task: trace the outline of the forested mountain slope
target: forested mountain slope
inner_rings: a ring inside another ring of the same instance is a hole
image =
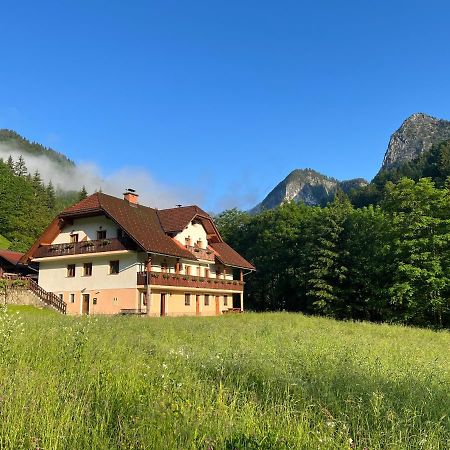
[[[74,166],[74,162],[72,161],[65,155],[52,149],[35,142],[31,142],[14,131],[6,129],[0,129],[0,149],[4,149],[4,153],[8,153],[8,149],[15,150],[24,156],[29,155],[38,157],[43,156],[57,163],[62,167]]]

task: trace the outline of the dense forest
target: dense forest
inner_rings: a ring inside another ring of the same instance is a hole
[[[292,203],[254,215],[236,210],[228,210],[217,216],[216,222],[224,238],[257,267],[257,272],[247,278],[246,291],[247,306],[256,310],[286,310],[325,315],[330,317],[399,322],[423,326],[450,327],[450,177],[450,142],[435,147],[415,161],[379,175],[369,187],[348,196],[341,192],[324,208]],[[367,202],[368,206],[355,205],[356,201]]]
[[[0,160],[0,197],[1,201],[0,214],[0,248],[8,247],[12,250],[26,251],[43,230],[62,209],[86,195],[84,188],[79,192],[69,192],[55,191],[52,183],[44,184],[38,171],[32,174],[28,172],[24,159],[20,157],[15,161],[10,156],[7,161]]]

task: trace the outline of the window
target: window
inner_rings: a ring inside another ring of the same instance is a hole
[[[62,293],[58,295],[59,298],[62,302],[64,299],[64,293],[63,295]]]
[[[92,263],[84,263],[83,268],[84,270],[83,275],[86,276],[91,276],[92,274]]]
[[[118,274],[119,272],[119,260],[114,260],[116,261],[110,261],[109,265],[110,269],[109,273],[112,274]]]
[[[68,265],[67,266],[67,277],[75,277],[75,264],[70,264]]]
[[[97,233],[97,240],[106,239],[106,230],[98,230]]]
[[[191,300],[191,295],[189,294],[185,294],[185,306],[190,306]]]
[[[228,306],[228,296],[226,295],[224,295],[224,306]]]
[[[191,273],[191,267],[187,265],[185,267],[185,271],[186,275],[190,275]]]
[[[187,246],[191,246],[191,237],[189,236],[185,238],[185,245]]]
[[[113,305],[118,305],[118,301],[119,301],[117,297],[114,297],[113,300]]]
[[[79,233],[74,233],[76,234],[71,234],[70,237],[70,242],[73,243],[78,242],[79,235],[77,234]]]
[[[209,306],[209,296],[210,295],[206,294],[204,296],[204,304],[205,306]]]
[[[70,303],[74,303],[75,301],[75,294],[71,293],[70,296]]]
[[[200,248],[203,248],[203,243],[201,238],[199,238],[197,242],[197,246]]]

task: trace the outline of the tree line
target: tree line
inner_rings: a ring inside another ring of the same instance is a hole
[[[246,279],[246,306],[259,311],[272,310],[285,310],[324,315],[341,319],[350,319],[397,322],[422,326],[450,327],[450,178],[438,185],[430,178],[422,178],[417,181],[402,177],[396,184],[387,180],[377,204],[356,208],[345,194],[339,192],[333,201],[324,208],[292,203],[253,216],[238,210],[228,210],[216,217],[216,222],[225,240],[256,266],[257,271]]]

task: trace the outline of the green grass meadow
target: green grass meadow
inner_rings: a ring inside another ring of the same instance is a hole
[[[10,244],[9,240],[5,238],[5,237],[0,234],[0,249],[8,249],[10,245]]]
[[[450,333],[405,327],[336,321],[287,313],[251,314],[205,318],[67,317],[45,310],[17,307],[0,312],[0,449],[105,449],[371,449],[450,449]]]

